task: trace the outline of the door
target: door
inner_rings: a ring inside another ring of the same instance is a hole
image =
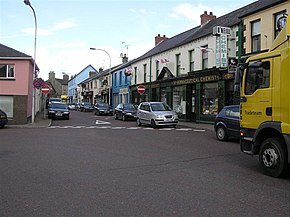
[[[250,62],[245,72],[245,75],[243,81],[243,85],[241,97],[241,127],[246,128],[256,129],[263,122],[272,120],[272,90],[271,92],[272,83],[271,81],[273,76],[272,69],[271,70],[272,63],[271,59],[266,59],[266,60],[254,62]]]

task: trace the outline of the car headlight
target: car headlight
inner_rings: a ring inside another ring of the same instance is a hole
[[[55,113],[55,111],[51,111],[50,109],[49,113]]]
[[[159,119],[164,119],[164,116],[162,115],[157,115],[156,118]]]
[[[66,112],[62,112],[65,114],[69,114],[69,112],[67,110]]]
[[[128,112],[130,113],[125,113],[128,115],[132,115],[132,113]]]

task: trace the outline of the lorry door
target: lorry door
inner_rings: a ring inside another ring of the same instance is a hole
[[[272,92],[271,90],[272,86],[273,70],[272,61],[270,58],[252,62],[249,62],[249,66],[245,69],[245,73],[243,79],[243,86],[241,94],[241,127],[246,128],[257,129],[260,124],[266,121],[272,121]]]

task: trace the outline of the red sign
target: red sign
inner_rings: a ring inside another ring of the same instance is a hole
[[[42,93],[44,94],[48,94],[50,91],[50,89],[48,85],[43,85],[41,89]]]
[[[144,94],[145,92],[145,86],[144,85],[141,85],[137,86],[137,92],[140,94]]]

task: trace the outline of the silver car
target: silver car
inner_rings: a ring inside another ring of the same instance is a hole
[[[154,128],[161,126],[171,126],[176,127],[176,126],[178,122],[178,116],[166,103],[160,102],[143,102],[138,106],[137,113],[137,123],[139,127],[143,124],[151,125]]]

